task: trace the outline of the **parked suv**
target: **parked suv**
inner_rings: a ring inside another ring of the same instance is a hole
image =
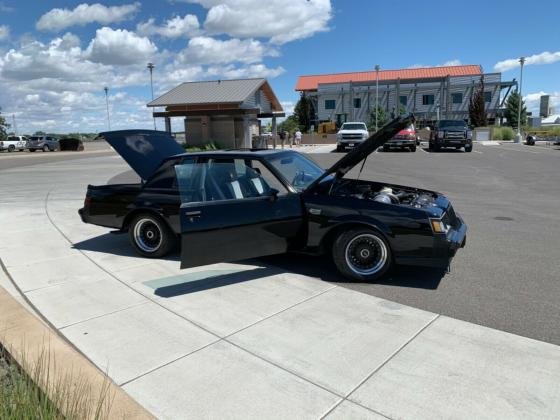
[[[417,147],[418,137],[414,124],[410,124],[407,128],[402,130],[398,133],[390,140],[383,145],[383,151],[386,152],[393,148],[402,149],[408,149],[413,152],[415,152]]]
[[[57,138],[48,136],[30,136],[28,143],[28,147],[30,152],[34,152],[37,150],[41,150],[44,152],[51,151],[51,152],[59,149],[59,143]]]
[[[337,134],[337,151],[344,151],[348,147],[353,147],[361,143],[367,139],[369,135],[366,124],[362,122],[345,122],[341,127]]]
[[[16,150],[23,151],[27,147],[27,143],[28,139],[24,136],[10,136],[5,140],[0,142],[0,151],[8,150],[8,152],[12,152]]]
[[[454,148],[459,149],[464,147],[465,152],[471,152],[473,147],[472,142],[472,132],[468,127],[465,121],[461,120],[439,120],[436,124],[430,135],[429,146],[429,151],[438,151],[442,148]]]

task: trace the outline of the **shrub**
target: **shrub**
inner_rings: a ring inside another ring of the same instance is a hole
[[[492,131],[492,139],[495,140],[501,140],[503,139],[502,134],[502,128],[500,127],[494,127]]]
[[[507,127],[503,126],[505,127],[501,127],[501,135],[503,140],[511,140],[513,139],[515,134],[514,133],[513,129],[511,127]]]

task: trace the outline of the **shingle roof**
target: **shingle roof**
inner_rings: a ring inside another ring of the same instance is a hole
[[[241,103],[263,85],[267,80],[263,78],[255,78],[253,79],[223,80],[188,82],[183,83],[149,103],[148,107],[160,106],[201,104],[216,103]]]
[[[435,67],[387,70],[379,70],[379,81],[403,79],[438,78],[449,76],[458,76],[477,75],[482,74],[482,68],[478,65],[462,65],[458,66],[451,66]],[[316,90],[319,84],[326,83],[363,82],[376,80],[376,73],[374,69],[373,71],[343,73],[300,76],[296,84],[295,91]]]

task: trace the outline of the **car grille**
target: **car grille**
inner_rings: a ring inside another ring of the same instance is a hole
[[[454,139],[462,139],[466,138],[465,132],[461,131],[447,131],[445,134],[445,138]]]
[[[362,135],[360,134],[342,134],[342,139],[353,140],[360,140],[362,139]]]
[[[453,228],[457,228],[458,226],[458,219],[453,208],[450,204],[446,211],[442,217],[442,222],[447,225],[451,226]]]

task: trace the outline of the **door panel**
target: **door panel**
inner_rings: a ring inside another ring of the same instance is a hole
[[[182,204],[180,216],[181,224],[181,269],[221,262],[233,261],[287,252],[288,240],[295,238],[301,230],[303,220],[301,200],[298,194],[289,194],[278,197],[275,201],[268,197],[248,198],[236,200],[225,200]]]

